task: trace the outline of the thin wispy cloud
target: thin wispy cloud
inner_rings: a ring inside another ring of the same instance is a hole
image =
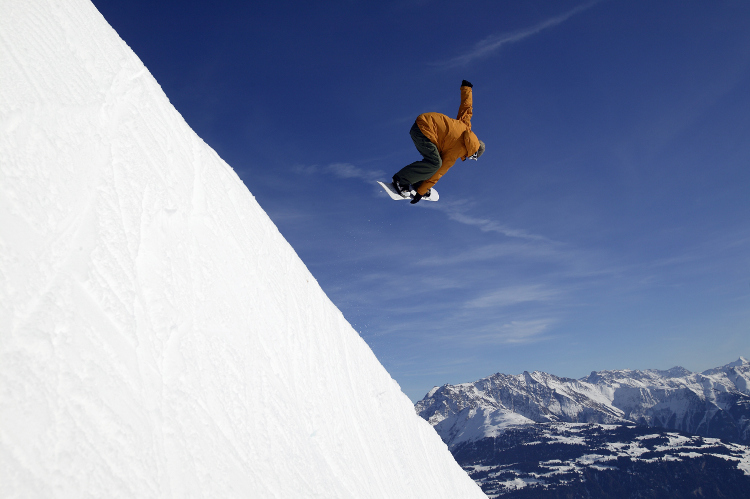
[[[495,261],[501,258],[506,260],[510,259],[532,261],[559,261],[565,254],[551,246],[528,241],[504,241],[504,242],[472,246],[463,251],[447,254],[439,254],[421,257],[415,265],[426,267],[430,267],[473,264]]]
[[[458,339],[465,344],[472,345],[508,345],[513,344],[517,345],[535,343],[552,340],[554,336],[550,335],[550,331],[559,320],[552,318],[535,318],[514,320],[472,331],[461,331],[461,335],[447,334],[439,338],[444,341],[454,341]]]
[[[507,307],[521,303],[530,302],[544,302],[556,298],[561,293],[557,290],[544,285],[522,285],[518,286],[505,287],[474,299],[463,305],[468,308],[497,308]]]
[[[387,174],[381,170],[365,170],[349,163],[334,163],[326,166],[327,171],[341,178],[347,179],[351,178],[364,180],[370,182],[382,178]]]
[[[423,206],[441,211],[451,220],[466,225],[474,227],[483,232],[494,232],[510,238],[514,238],[536,242],[543,242],[554,244],[554,241],[542,235],[534,234],[522,229],[510,227],[499,222],[488,218],[472,216],[468,213],[474,203],[463,200],[453,201],[446,200],[435,203],[430,203]]]
[[[534,26],[528,28],[507,33],[503,33],[492,35],[477,43],[472,49],[465,53],[447,60],[440,62],[434,65],[446,68],[451,68],[464,66],[477,59],[486,57],[495,53],[505,45],[518,42],[537,34],[545,30],[559,25],[575,15],[580,13],[590,8],[600,1],[596,0],[579,6],[561,15],[545,20]]]
[[[294,171],[301,174],[312,175],[316,175],[322,173],[328,173],[342,179],[356,179],[371,183],[386,177],[386,173],[381,170],[366,170],[349,163],[333,163],[325,166],[312,165],[308,166],[298,166],[294,167]]]
[[[548,239],[543,236],[532,234],[520,229],[516,229],[486,218],[476,217],[466,214],[465,210],[458,204],[445,203],[435,208],[444,212],[449,219],[462,224],[472,226],[477,228],[483,232],[494,232],[512,238],[516,238],[539,241],[547,241]]]
[[[544,319],[536,319],[538,320],[512,321],[500,327],[493,339],[503,343],[528,343],[541,341],[547,339],[544,335],[555,321]]]

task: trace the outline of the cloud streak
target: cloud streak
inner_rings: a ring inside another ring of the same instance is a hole
[[[484,232],[494,232],[510,238],[516,238],[537,241],[549,241],[546,237],[529,233],[523,230],[511,228],[489,219],[476,217],[466,214],[465,208],[459,203],[449,203],[447,202],[440,205],[433,207],[443,212],[449,219],[462,224],[475,227]]]
[[[353,178],[363,180],[369,182],[383,178],[386,174],[381,170],[365,170],[348,163],[334,163],[326,167],[327,171],[343,179]]]
[[[442,62],[437,63],[436,65],[444,68],[452,68],[464,66],[477,59],[483,58],[493,54],[499,50],[505,45],[518,42],[537,34],[545,30],[559,25],[575,15],[587,10],[600,1],[596,0],[591,2],[581,5],[561,15],[548,19],[534,26],[528,28],[507,33],[503,33],[492,35],[479,42],[469,51],[463,54]]]
[[[537,319],[535,320],[526,320],[512,321],[499,327],[494,333],[476,337],[474,340],[484,343],[516,344],[533,343],[550,339],[550,337],[545,334],[556,321],[552,319]]]
[[[386,177],[386,173],[381,170],[366,170],[358,167],[350,163],[332,163],[322,167],[317,165],[305,166],[299,166],[292,168],[296,173],[308,175],[316,175],[322,173],[328,173],[342,179],[356,179],[371,183]]]
[[[533,318],[527,319],[513,320],[496,325],[492,325],[471,331],[461,331],[461,335],[451,334],[446,334],[439,337],[440,340],[448,342],[459,341],[465,344],[477,346],[504,345],[518,345],[536,343],[552,340],[556,337],[549,330],[554,327],[558,320],[553,318]]]
[[[524,285],[502,288],[490,293],[467,302],[464,306],[467,308],[493,308],[497,309],[527,302],[541,302],[548,301],[555,298],[561,294],[561,291],[542,285],[528,285]]]

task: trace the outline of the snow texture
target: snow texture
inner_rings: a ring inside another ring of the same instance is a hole
[[[0,1],[0,481],[4,497],[485,497],[476,484],[460,469],[432,427],[414,413],[412,404],[333,304],[231,168],[189,128],[140,61],[87,0]]]

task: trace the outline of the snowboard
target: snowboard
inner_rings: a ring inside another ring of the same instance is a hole
[[[387,182],[376,181],[386,192],[393,200],[411,200],[416,195],[416,191],[412,190],[409,197],[403,197],[398,193],[390,182],[386,183]],[[436,202],[439,198],[438,192],[432,187],[430,197],[422,197],[421,201],[431,201]]]

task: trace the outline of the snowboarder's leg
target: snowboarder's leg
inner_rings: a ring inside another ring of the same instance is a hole
[[[442,160],[436,145],[429,140],[421,131],[415,121],[415,123],[410,130],[410,134],[417,150],[423,157],[423,159],[406,166],[394,175],[394,179],[403,185],[411,184],[416,186],[421,182],[430,178],[442,165]]]

